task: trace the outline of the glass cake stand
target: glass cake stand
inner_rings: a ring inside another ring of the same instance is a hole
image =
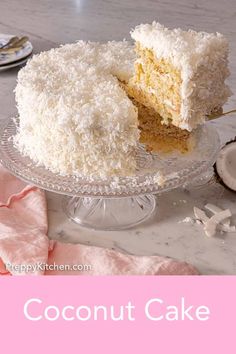
[[[210,125],[201,126],[194,132],[194,147],[190,153],[182,154],[177,152],[168,154],[146,152],[144,146],[140,144],[137,154],[137,170],[134,176],[120,177],[112,177],[104,179],[81,176],[74,177],[70,176],[61,176],[51,172],[41,166],[36,165],[29,157],[24,156],[14,147],[12,138],[16,132],[16,120],[11,119],[1,128],[0,163],[13,174],[25,181],[46,190],[62,194],[66,196],[63,200],[63,208],[67,216],[75,222],[83,226],[99,230],[118,230],[132,227],[148,219],[156,209],[158,194],[178,187],[204,183],[211,175],[211,171],[220,147],[219,137],[215,129]]]

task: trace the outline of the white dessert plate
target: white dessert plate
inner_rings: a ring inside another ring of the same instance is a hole
[[[13,68],[19,66],[20,66],[26,63],[31,57],[31,55],[30,55],[25,58],[21,60],[18,60],[12,63],[3,65],[1,66],[0,64],[0,71],[2,71]]]
[[[30,41],[27,41],[23,46],[21,50],[17,51],[16,53],[8,54],[0,54],[0,67],[3,65],[9,64],[20,60],[27,57],[32,53],[33,49],[33,47]],[[13,36],[14,35],[4,34],[0,34],[0,47],[6,44]]]

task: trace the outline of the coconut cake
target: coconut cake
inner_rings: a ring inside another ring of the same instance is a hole
[[[224,80],[228,77],[228,42],[221,34],[209,34],[204,32],[184,31],[178,29],[170,30],[153,21],[152,25],[139,25],[130,33],[136,44],[136,53],[133,44],[126,41],[118,42],[112,41],[103,44],[81,41],[35,55],[19,73],[15,92],[19,118],[19,127],[13,142],[21,153],[30,157],[35,162],[60,175],[93,176],[104,178],[108,176],[132,176],[136,170],[136,155],[139,142],[144,143],[148,150],[167,150],[178,149],[182,151],[188,150],[194,128],[205,121],[211,113],[219,111],[230,95],[230,91]]]

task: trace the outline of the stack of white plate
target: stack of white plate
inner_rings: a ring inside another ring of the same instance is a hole
[[[30,57],[31,57],[33,49],[31,42],[27,41],[22,47],[21,49],[16,52],[7,54],[1,54],[0,52],[0,71],[2,71],[8,69],[25,64]],[[4,34],[0,34],[0,48],[6,44],[13,36],[14,35]]]

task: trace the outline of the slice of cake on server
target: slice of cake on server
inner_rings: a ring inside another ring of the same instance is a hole
[[[138,57],[135,63],[135,75],[130,79],[126,90],[131,97],[149,109],[159,114],[159,120],[156,115],[156,124],[164,123],[163,127],[166,137],[169,133],[187,139],[191,131],[206,120],[212,114],[220,110],[231,94],[229,87],[225,84],[225,80],[229,74],[228,65],[228,42],[222,34],[211,34],[204,32],[196,32],[192,30],[184,31],[180,29],[171,30],[154,21],[152,24],[142,24],[138,26],[131,32],[131,37],[136,41],[136,50]],[[151,124],[149,119],[149,124],[144,124],[143,129],[154,128],[155,123]],[[169,126],[169,130],[164,128],[164,124]]]

